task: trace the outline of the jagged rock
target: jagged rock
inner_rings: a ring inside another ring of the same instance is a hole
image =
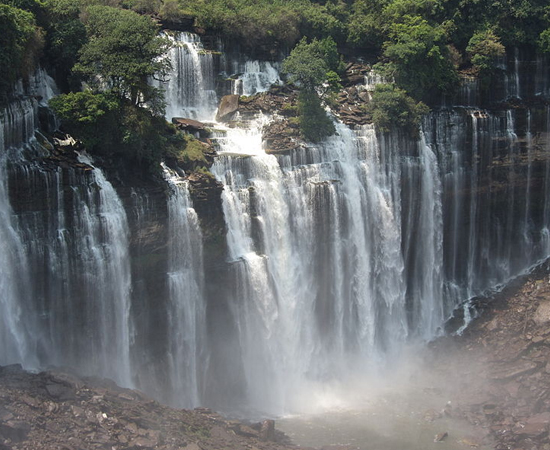
[[[536,324],[540,326],[540,325],[544,325],[550,322],[550,301],[546,301],[540,303],[537,309],[533,315],[533,319]]]
[[[14,416],[12,412],[0,407],[0,422],[5,422],[10,420],[14,418]]]
[[[206,125],[202,122],[187,118],[172,117],[172,123],[179,129],[192,134],[197,133],[202,137],[206,137],[208,130]]]
[[[234,428],[235,432],[238,434],[242,436],[251,437],[259,437],[259,435],[258,431],[247,425],[241,424],[238,425],[238,426]]]
[[[24,373],[24,371],[21,364],[10,364],[12,365],[1,366],[0,369],[0,373],[1,375]]]
[[[448,437],[448,433],[446,431],[444,432],[438,433],[434,438],[434,442],[441,442],[447,438]]]
[[[549,429],[550,425],[550,412],[545,412],[529,417],[527,420],[518,422],[512,431],[516,435],[524,435],[528,437],[534,438],[539,437],[547,433]]]
[[[4,437],[5,439],[9,439],[13,442],[21,442],[27,439],[28,435],[31,430],[29,423],[22,421],[10,420],[0,425],[0,435]]]
[[[239,109],[239,95],[227,95],[221,98],[216,117],[216,120],[224,122],[229,121]]]
[[[69,400],[75,398],[76,393],[73,387],[58,383],[50,383],[46,385],[46,390],[49,395],[54,399],[61,401]]]
[[[275,441],[275,421],[273,420],[264,420],[261,425],[259,436],[262,441]]]
[[[504,381],[513,379],[521,375],[528,374],[536,370],[539,365],[532,361],[520,361],[519,363],[507,365],[498,370],[496,370],[491,374],[491,378]]]

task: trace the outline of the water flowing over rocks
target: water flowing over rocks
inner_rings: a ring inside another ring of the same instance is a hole
[[[316,389],[392,363],[406,343],[431,340],[444,334],[447,319],[460,315],[454,330],[464,331],[475,312],[470,300],[506,282],[550,253],[550,210],[549,113],[547,105],[516,104],[510,109],[486,109],[479,105],[437,109],[424,119],[420,141],[410,141],[394,132],[382,135],[369,125],[364,110],[375,82],[365,65],[349,64],[343,90],[333,107],[338,134],[315,146],[299,140],[295,90],[285,86],[268,87],[276,77],[259,77],[259,69],[275,65],[249,61],[226,73],[240,74],[227,81],[234,89],[220,90],[213,55],[203,51],[200,37],[186,33],[171,36],[173,69],[167,88],[168,120],[205,141],[204,152],[214,163],[210,171],[178,170],[156,184],[75,157],[79,145],[62,136],[50,147],[35,134],[38,100],[30,95],[4,110],[0,138],[0,209],[1,265],[0,364],[19,362],[38,371],[50,365],[76,367],[83,373],[113,378],[124,385],[137,387],[156,399],[175,406],[205,405],[252,415],[279,414],[317,408]],[[524,390],[516,381],[546,376],[545,334],[525,334],[531,325],[524,326],[503,351],[515,352],[510,364],[497,366],[486,380],[504,384],[511,396]],[[485,391],[473,393],[471,403],[485,421],[500,416],[500,403]],[[527,417],[524,402],[516,401],[524,420],[508,419],[513,429],[539,435],[546,416]],[[24,440],[34,432],[12,412],[6,413],[6,439]],[[205,136],[221,96],[232,92],[227,124]],[[65,383],[45,383],[45,394],[58,402],[73,401],[78,392]],[[148,432],[125,438],[127,447],[166,445]],[[515,78],[500,89],[508,97],[528,96]],[[534,323],[545,324],[547,313],[543,304],[534,316]],[[94,410],[95,417],[108,425],[109,411]],[[498,335],[504,326],[499,319],[486,326]],[[257,428],[236,426],[242,434],[255,435]],[[544,397],[534,414],[543,414],[547,405]],[[469,87],[460,95],[475,99]]]

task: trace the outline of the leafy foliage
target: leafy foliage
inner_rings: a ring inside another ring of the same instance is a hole
[[[335,128],[333,123],[326,113],[321,104],[321,101],[315,91],[303,89],[300,93],[298,101],[298,106],[300,130],[303,137],[308,141],[315,143],[319,142],[325,138],[335,133]]]
[[[138,104],[159,99],[158,93],[148,84],[148,77],[167,71],[169,62],[163,57],[169,45],[168,41],[157,35],[158,29],[150,18],[138,14],[134,12],[106,6],[92,6],[87,9],[87,18],[85,24],[88,36],[88,42],[81,48],[79,61],[73,69],[82,73],[97,90],[104,90],[109,89],[122,98],[129,98],[132,104]]]
[[[333,57],[332,53],[327,58],[327,52],[331,53],[335,50],[333,45],[326,42],[315,39],[309,43],[305,36],[295,47],[287,58],[283,61],[283,73],[289,74],[289,82],[296,83],[305,88],[311,90],[323,83],[327,78],[327,73],[329,70],[329,64],[328,59]]]
[[[485,31],[476,32],[469,41],[466,51],[476,71],[485,76],[490,74],[494,71],[497,59],[505,55],[505,49],[500,40],[491,30],[483,30]]]
[[[378,70],[389,78],[393,78],[397,84],[416,98],[425,99],[434,93],[451,91],[457,82],[457,74],[449,56],[449,51],[446,45],[445,34],[441,28],[432,26],[422,17],[405,15],[402,22],[392,24],[389,35],[390,39],[384,43],[384,52],[385,62],[377,65]]]
[[[195,16],[197,25],[218,31],[227,37],[235,39],[244,47],[250,50],[260,47],[271,49],[277,48],[282,49],[293,46],[301,35],[320,38],[331,37],[344,40],[346,31],[344,24],[349,12],[346,3],[340,0],[334,0],[321,4],[307,0],[256,0],[252,2],[248,0],[189,0],[182,4],[182,9],[188,14]]]
[[[331,37],[321,40],[313,39],[309,44],[304,37],[283,62],[283,72],[289,74],[289,81],[298,84],[301,88],[298,104],[299,119],[302,136],[312,142],[318,142],[324,138],[333,134],[335,130],[333,123],[327,116],[321,104],[321,100],[315,90],[322,84],[328,81],[329,89],[339,87],[339,77],[335,72],[339,67],[339,58],[335,42]]]
[[[112,134],[119,134],[113,125],[116,121],[116,113],[120,106],[117,100],[104,94],[94,94],[89,91],[65,94],[52,98],[48,103],[59,119],[63,121],[64,128],[72,135],[83,142],[85,146],[90,152],[101,153],[101,147],[109,146],[105,139],[111,139],[116,140]]]
[[[396,127],[403,130],[413,137],[417,137],[421,118],[425,114],[429,113],[429,109],[423,102],[417,102],[412,98],[403,90],[391,84],[378,84],[373,93],[372,100],[368,106],[368,112],[371,114],[373,122],[380,132],[389,132],[392,128]]]
[[[550,53],[550,29],[547,29],[542,32],[541,33],[538,41],[538,45],[542,52],[546,53]]]
[[[6,94],[17,78],[28,75],[32,71],[34,64],[34,60],[40,52],[43,44],[43,40],[41,31],[36,25],[35,19],[32,13],[10,5],[0,3],[0,94]]]
[[[115,160],[123,160],[131,164],[141,166],[146,170],[154,169],[164,154],[175,154],[185,147],[185,142],[183,137],[172,125],[167,123],[164,118],[153,115],[149,110],[135,106],[109,93],[93,93],[89,90],[80,92],[65,94],[50,99],[50,106],[62,121],[63,129],[82,142],[88,151],[94,154]]]

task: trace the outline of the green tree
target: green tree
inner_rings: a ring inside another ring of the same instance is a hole
[[[36,25],[35,19],[32,13],[6,4],[0,4],[0,94],[6,95],[13,85],[17,78],[28,75],[34,67],[34,61],[42,48],[43,40],[41,31]]]
[[[283,63],[283,72],[289,75],[289,81],[298,84],[301,90],[298,101],[298,106],[301,134],[307,141],[318,142],[324,138],[333,134],[335,130],[333,123],[327,116],[322,106],[317,90],[320,86],[328,80],[330,85],[336,86],[339,78],[335,71],[339,68],[339,58],[336,45],[332,38],[328,38],[321,40],[313,39],[309,44],[304,37],[295,47]]]
[[[319,97],[314,91],[305,89],[300,92],[298,102],[298,106],[300,129],[302,136],[308,141],[316,143],[321,141],[325,138],[335,133],[335,128],[333,122],[327,115],[322,105]]]
[[[429,113],[429,109],[423,102],[417,102],[407,94],[404,90],[399,88],[392,84],[378,84],[375,89],[372,96],[372,100],[368,106],[368,111],[371,115],[373,122],[380,132],[388,132],[395,128],[403,130],[414,138],[418,137],[420,121],[423,115]]]
[[[101,151],[111,147],[110,142],[117,142],[118,129],[115,125],[118,119],[120,106],[118,99],[106,94],[95,94],[87,90],[80,92],[63,94],[50,99],[49,104],[56,115],[62,122],[65,130],[83,143],[87,150],[93,153],[101,153]]]
[[[283,73],[289,74],[289,81],[298,84],[305,89],[311,90],[316,88],[326,81],[330,71],[337,72],[339,69],[339,57],[336,44],[332,38],[328,38],[320,40],[314,39],[308,43],[307,38],[304,37],[295,47],[287,58],[283,61]]]
[[[494,72],[498,58],[505,55],[505,49],[500,40],[494,33],[492,30],[483,30],[475,33],[469,41],[466,51],[474,68],[479,75],[486,78]]]
[[[160,97],[158,91],[151,87],[148,82],[149,77],[166,72],[170,62],[164,57],[170,42],[158,36],[158,28],[150,18],[131,11],[105,6],[92,6],[87,9],[85,24],[89,41],[81,48],[79,61],[75,66],[74,70],[84,75],[97,91],[110,90],[120,97],[130,100],[135,105],[158,101]]]
[[[419,16],[413,16],[405,15],[402,22],[392,24],[390,29],[389,40],[384,43],[383,61],[375,67],[388,78],[393,78],[397,84],[416,98],[427,99],[435,94],[449,92],[456,86],[457,80],[456,71],[451,61],[446,43],[445,33],[442,28],[430,25],[428,21]]]
[[[546,29],[540,34],[538,42],[539,49],[544,53],[550,53],[550,29]]]

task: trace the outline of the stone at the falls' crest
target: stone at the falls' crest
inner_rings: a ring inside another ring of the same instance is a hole
[[[221,98],[216,117],[217,121],[226,121],[230,120],[239,109],[239,95],[227,95]]]

